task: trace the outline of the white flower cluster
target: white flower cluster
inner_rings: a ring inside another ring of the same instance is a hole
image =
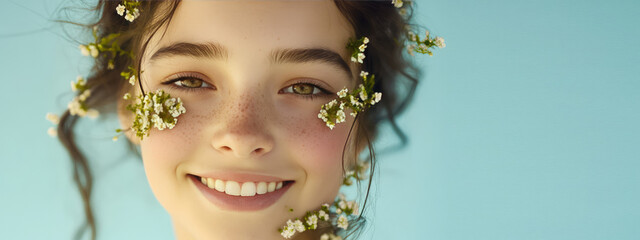
[[[344,178],[343,183],[344,185],[349,186],[353,184],[353,179],[359,180],[363,180],[367,179],[367,171],[369,170],[370,164],[369,162],[361,161],[358,160],[353,170],[347,171]]]
[[[369,39],[366,37],[364,37],[355,42],[350,42],[348,46],[348,48],[352,49],[353,50],[351,58],[351,61],[361,63],[363,63],[363,58],[364,60],[365,56],[364,52],[367,47],[366,43],[369,43]]]
[[[354,216],[358,215],[358,204],[354,201],[346,201],[344,194],[339,194],[339,195],[332,205],[327,204],[323,204],[320,210],[312,212],[308,212],[302,220],[298,219],[293,220],[289,219],[283,228],[278,230],[285,239],[289,239],[297,232],[303,232],[307,230],[312,230],[317,229],[318,221],[332,222],[339,228],[346,230],[348,229],[349,223],[348,216]],[[322,239],[342,239],[342,238],[332,233],[330,234],[323,234]],[[334,212],[339,215],[336,219],[332,220],[329,213],[334,209]]]
[[[360,84],[358,88],[350,92],[347,88],[344,88],[337,93],[339,99],[334,99],[321,107],[320,113],[318,114],[318,118],[322,119],[330,129],[333,129],[337,123],[344,122],[346,117],[345,112],[345,108],[352,109],[351,116],[356,117],[358,112],[360,112],[374,105],[380,101],[383,93],[377,92],[373,93],[374,76],[368,77],[368,72],[363,71],[359,74],[363,79],[364,84]]]
[[[85,45],[79,45],[79,48],[83,56],[91,56],[94,58],[98,57],[99,53],[99,51],[96,44],[92,43]]]
[[[94,119],[98,117],[99,113],[97,110],[88,108],[85,103],[86,99],[91,95],[91,90],[86,87],[86,81],[80,76],[78,76],[76,82],[71,82],[72,91],[80,93],[75,97],[73,98],[71,102],[68,103],[68,110],[71,115],[76,115],[82,117],[87,116]]]
[[[414,56],[415,52],[432,56],[433,54],[430,48],[436,47],[440,48],[444,48],[446,45],[443,38],[439,37],[431,38],[429,31],[426,31],[424,40],[421,40],[419,36],[414,32],[408,28],[407,32],[407,36],[408,40],[412,42],[405,47],[407,47],[407,51],[410,55]]]
[[[123,0],[123,4],[118,4],[117,8],[116,6],[116,11],[118,15],[123,16],[127,21],[132,22],[137,18],[138,18],[140,14],[139,9],[136,7],[139,6],[139,2],[137,0],[135,1],[129,1],[125,0],[124,2]]]
[[[127,109],[135,113],[135,116],[132,129],[136,131],[136,135],[142,140],[144,136],[148,136],[150,129],[154,127],[159,130],[172,129],[177,123],[177,117],[186,112],[186,111],[180,98],[173,98],[162,90],[157,90],[155,93],[151,92],[137,98],[135,104],[131,104],[127,106]]]

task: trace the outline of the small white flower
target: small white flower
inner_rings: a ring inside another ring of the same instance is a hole
[[[396,8],[401,8],[403,5],[403,1],[401,0],[392,0],[392,5],[393,3]]]
[[[162,113],[163,109],[163,108],[162,104],[157,102],[157,100],[154,100],[155,104],[154,105],[154,109],[155,113]]]
[[[138,18],[140,14],[138,8],[134,8],[133,11],[133,13],[134,19]]]
[[[363,53],[358,53],[357,57],[358,56],[357,62],[358,61],[359,63],[363,63],[363,59],[365,58],[365,54]]]
[[[364,37],[363,42],[364,44],[368,44],[369,42],[369,38],[368,37]]]
[[[409,40],[411,41],[415,41],[413,42],[417,41],[417,37],[415,33],[412,31],[408,31]]]
[[[307,224],[309,225],[311,229],[316,229],[317,227],[317,223],[318,219],[317,215],[313,214],[314,215],[309,216],[306,221]]]
[[[359,95],[362,101],[366,101],[367,100],[367,96],[365,91],[363,90],[362,92],[361,90]]]
[[[345,120],[345,114],[343,110],[341,109],[342,110],[338,110],[336,114],[337,115],[336,122],[339,123],[344,122]]]
[[[361,103],[352,95],[350,95],[350,100],[351,104],[355,106],[359,106],[363,104]]]
[[[79,45],[79,49],[80,49],[82,55],[85,56],[89,56],[90,54],[90,52],[87,46],[83,45]]]
[[[347,88],[344,88],[338,92],[337,95],[341,98],[346,97],[348,90]]]
[[[360,76],[364,78],[366,78],[367,77],[369,73],[365,71],[361,71]]]
[[[304,232],[306,230],[304,225],[303,224],[300,220],[296,220],[293,224],[295,230],[299,232]]]
[[[55,125],[57,125],[59,122],[59,116],[55,114],[51,113],[47,113],[46,115],[46,119]]]
[[[327,233],[323,233],[325,234],[321,235],[320,240],[330,240],[329,235]]]
[[[443,38],[439,37],[436,37],[434,41],[435,45],[439,47],[440,48],[444,48],[446,45]]]
[[[287,226],[288,227],[284,227],[282,232],[281,233],[281,234],[285,239],[289,239],[290,238],[294,235],[295,231],[294,229]]]
[[[84,91],[78,96],[78,100],[81,101],[85,101],[91,94],[91,90],[88,89]]]
[[[52,137],[57,137],[57,129],[54,127],[50,127],[47,131],[48,135]]]
[[[352,62],[357,62],[357,59],[356,58],[352,56],[351,59]]]
[[[336,208],[336,212],[337,214],[341,214],[342,213],[342,209],[338,208]]]
[[[318,213],[319,220],[320,219],[326,221],[330,220],[329,219],[329,216],[325,211],[321,210]]]
[[[364,44],[363,44],[359,46],[359,50],[360,52],[364,52],[367,46]]]
[[[118,140],[118,136],[114,136],[112,139],[113,142],[114,140],[114,142]]]
[[[324,207],[327,208],[331,207],[330,206],[330,205],[326,203],[325,203],[321,205]]]
[[[124,18],[126,18],[124,19],[130,22],[134,22],[133,21],[135,18],[133,14],[129,11],[127,11],[127,12]]]
[[[87,112],[87,116],[92,119],[96,119],[99,115],[99,112],[97,110],[93,109],[89,109]]]
[[[382,94],[381,92],[377,92],[373,94],[373,96],[375,103],[381,102],[380,101],[382,98]]]
[[[339,208],[345,210],[347,207],[347,202],[345,200],[341,200],[340,202],[339,200],[338,206]]]
[[[111,62],[109,62],[107,66],[107,69],[112,70],[115,68],[114,64]]]
[[[116,8],[117,14],[121,16],[123,16],[123,15],[125,11],[125,6],[124,6],[120,4],[118,4],[118,6]]]
[[[349,224],[347,219],[345,215],[343,214],[338,218],[337,225],[338,227],[346,230],[347,229]]]
[[[99,53],[99,52],[95,45],[89,45],[88,48],[90,52],[90,55],[95,58],[98,57]]]
[[[130,93],[126,93],[123,97],[124,100],[127,100],[131,98],[131,94]]]
[[[136,80],[136,76],[134,75],[132,75],[129,79],[129,83],[133,86],[135,84]]]
[[[86,83],[85,82],[84,78],[81,76],[77,76],[76,81],[77,84],[81,86],[85,86]]]

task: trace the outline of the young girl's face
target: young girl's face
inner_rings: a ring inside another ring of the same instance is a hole
[[[350,53],[345,47],[350,37],[355,37],[351,27],[332,1],[241,2],[235,1],[183,1],[179,5],[164,34],[163,28],[154,35],[143,56],[142,69],[142,87],[148,92],[162,89],[175,97],[181,98],[187,111],[179,117],[176,127],[170,130],[151,130],[150,135],[140,142],[145,170],[151,187],[158,200],[171,215],[178,239],[280,239],[277,229],[291,218],[300,217],[324,203],[333,201],[342,182],[342,155],[353,117],[331,130],[317,116],[322,105],[337,97],[336,92],[345,87],[352,89],[355,85],[353,66],[349,60]],[[224,187],[227,193],[208,188],[201,181],[201,177],[212,178],[212,186]],[[281,182],[283,187],[272,192],[270,186]],[[232,196],[238,194],[255,196]]]

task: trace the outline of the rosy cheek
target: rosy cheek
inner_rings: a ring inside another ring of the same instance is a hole
[[[188,112],[178,117],[178,122],[173,129],[158,130],[154,128],[150,130],[150,136],[147,137],[142,141],[141,146],[143,152],[152,159],[172,161],[180,161],[186,159],[190,159],[190,155],[196,153],[199,145],[203,144],[203,137],[202,133],[204,117],[196,116],[197,109],[190,108],[186,111]]]
[[[328,171],[331,172],[341,168],[342,152],[348,133],[350,124],[354,121],[349,121],[339,124],[331,131],[322,120],[317,118],[317,113],[307,116],[293,117],[283,121],[283,125],[288,127],[281,129],[286,129],[286,137],[288,145],[295,148],[301,165],[304,165],[306,169],[316,169],[324,172]]]

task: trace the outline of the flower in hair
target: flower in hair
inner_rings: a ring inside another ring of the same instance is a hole
[[[125,16],[124,17],[127,21],[132,22],[140,15],[139,9],[137,8],[140,4],[141,3],[136,0],[137,1],[132,1],[124,0],[123,2],[116,7],[116,13],[121,16]]]
[[[403,5],[403,1],[401,0],[392,0],[392,5],[393,3],[396,8],[401,8]]]
[[[132,127],[138,137],[142,140],[144,136],[148,136],[151,128],[157,128],[158,130],[171,129],[175,126],[178,120],[177,117],[186,112],[186,111],[180,98],[173,98],[167,93],[160,89],[155,92],[150,92],[142,96],[138,96],[134,104],[127,105],[127,109],[133,112],[135,116]],[[120,132],[119,128],[116,132]]]
[[[446,45],[442,37],[431,37],[429,31],[426,31],[424,39],[421,39],[416,33],[409,29],[407,32],[407,38],[411,43],[407,45],[407,52],[412,56],[416,53],[427,54],[431,56],[434,55],[430,48],[436,47],[440,48],[444,48]]]
[[[81,117],[88,116],[94,119],[98,117],[99,113],[96,109],[89,109],[85,102],[87,98],[91,95],[91,91],[86,85],[85,79],[78,75],[76,82],[71,82],[71,87],[73,92],[78,92],[78,95],[72,99],[72,101],[68,103],[68,110],[71,115],[76,115]]]
[[[377,103],[381,100],[382,93],[378,92],[373,92],[374,80],[374,75],[368,76],[367,72],[362,71],[360,75],[363,79],[363,84],[360,84],[359,87],[351,91],[346,88],[344,88],[337,93],[338,98],[333,100],[328,103],[323,105],[318,116],[318,118],[322,119],[330,129],[334,128],[336,123],[340,123],[345,121],[345,111],[347,108],[352,110],[351,116],[356,116],[358,112],[364,111]]]
[[[51,113],[47,113],[45,118],[53,124],[56,125],[58,125],[60,120],[58,115]],[[48,135],[49,135],[52,137],[57,137],[57,128],[55,127],[50,127],[47,131]]]
[[[351,60],[351,61],[361,63],[363,63],[363,58],[364,60],[365,56],[364,52],[367,46],[366,44],[370,41],[367,37],[362,37],[362,38],[355,40],[350,40],[348,44],[347,43],[347,48],[352,51]]]

